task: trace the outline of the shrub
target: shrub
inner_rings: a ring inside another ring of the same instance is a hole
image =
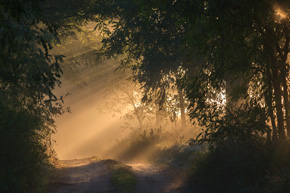
[[[289,156],[290,158],[289,144],[280,144],[278,145],[262,143],[250,143],[246,144],[235,141],[235,142],[229,140],[221,146],[212,147],[205,157],[200,161],[194,173],[194,179],[197,179],[200,183],[211,191],[217,193],[230,193],[234,192],[239,193],[276,193],[289,192],[290,188],[290,177],[289,173],[290,169],[290,165]]]
[[[135,189],[137,181],[136,182],[136,178],[133,173],[131,167],[125,165],[121,163],[115,162],[111,167],[111,180],[114,187],[116,193],[133,193]]]
[[[120,153],[117,157],[121,160],[126,161],[132,161],[142,159],[142,160],[147,159],[151,156],[151,155],[156,149],[160,141],[162,140],[163,134],[160,129],[149,129],[151,130],[136,131],[123,141],[119,142],[119,148],[121,147],[122,149]]]
[[[49,159],[50,137],[51,131],[49,127],[44,127],[43,121],[37,116],[24,109],[18,110],[9,108],[1,103],[0,104],[0,171],[0,192],[6,193],[39,192],[43,192],[47,183],[46,179],[52,166],[51,167]]]

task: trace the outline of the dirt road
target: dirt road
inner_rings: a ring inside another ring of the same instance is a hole
[[[111,183],[110,178],[110,160],[98,160],[94,158],[85,158],[87,159],[73,160],[61,161],[57,168],[55,176],[51,183],[48,193],[114,193],[114,189]],[[183,178],[170,171],[164,167],[161,167],[148,164],[127,164],[132,167],[132,170],[137,179],[137,183],[135,193],[181,193],[181,189]]]
[[[52,180],[51,185],[48,192],[51,193],[110,193],[114,191],[111,187],[109,175],[110,175],[109,170],[107,166],[106,161],[98,161],[93,158],[85,158],[87,159],[74,160],[60,161],[60,163],[57,167],[55,176]]]
[[[181,187],[183,182],[183,178],[172,171],[169,170],[165,167],[156,166],[149,164],[129,164],[132,168],[135,175],[137,179],[137,184],[135,193],[180,193],[181,191]]]

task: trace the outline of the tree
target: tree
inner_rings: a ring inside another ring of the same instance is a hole
[[[184,0],[180,1],[150,1],[145,3],[137,1],[110,1],[114,12],[99,13],[108,19],[108,25],[115,29],[110,31],[106,25],[101,25],[108,36],[103,40],[104,46],[100,53],[108,57],[113,57],[117,54],[126,54],[122,64],[131,67],[134,72],[134,79],[141,83],[144,93],[144,99],[149,99],[154,91],[158,91],[160,101],[164,101],[165,92],[168,88],[168,82],[165,77],[171,72],[176,72],[180,66],[186,70],[187,84],[187,95],[191,104],[191,114],[192,118],[203,114],[215,112],[216,116],[220,116],[237,111],[240,107],[251,104],[262,109],[266,109],[266,116],[265,121],[271,120],[272,136],[273,140],[285,139],[289,129],[289,113],[288,65],[289,40],[288,35],[289,18],[287,12],[288,3],[283,1],[235,1],[193,1]],[[221,104],[217,105],[208,101],[224,100],[222,98],[224,91],[226,96],[226,106],[221,109]],[[266,127],[262,133],[267,131]]]
[[[184,53],[182,47],[185,36],[185,26],[181,23],[177,10],[180,8],[170,1],[164,3],[157,1],[147,3],[136,1],[111,1],[112,7],[111,12],[100,13],[100,15],[111,16],[111,19],[108,19],[107,25],[103,25],[103,17],[98,26],[106,33],[103,42],[103,46],[99,53],[100,56],[104,56],[108,58],[114,57],[119,54],[126,55],[122,61],[121,65],[131,69],[133,72],[133,79],[141,84],[143,91],[143,101],[149,101],[154,98],[159,105],[160,109],[165,101],[167,93],[171,86],[172,82],[168,77],[173,76],[178,76],[178,69],[185,65]],[[174,84],[178,85],[181,114],[183,125],[185,128],[185,110],[182,84]],[[177,77],[174,79],[179,81]]]
[[[47,21],[45,17],[41,14],[40,2],[36,0],[21,1],[13,0],[11,1],[0,1],[0,8],[1,12],[0,21],[0,92],[0,149],[0,163],[1,167],[0,171],[0,192],[38,192],[43,191],[45,182],[44,179],[48,172],[50,158],[51,154],[51,135],[54,131],[53,118],[63,112],[62,105],[62,98],[58,99],[53,93],[53,89],[60,84],[60,77],[62,73],[60,66],[63,56],[51,55],[49,51],[55,43],[59,42],[55,25]]]
[[[242,0],[238,1],[224,0],[199,0],[195,1],[185,0],[170,1],[112,1],[117,10],[115,21],[116,30],[104,41],[106,49],[104,53],[107,57],[116,54],[127,54],[129,63],[136,62],[134,68],[136,79],[145,87],[145,94],[150,94],[160,87],[160,91],[166,90],[164,77],[175,71],[177,66],[174,59],[180,57],[182,66],[186,73],[182,79],[182,85],[185,86],[186,97],[189,102],[190,117],[197,120],[205,128],[201,139],[212,144],[209,153],[201,168],[203,172],[201,176],[205,176],[206,185],[218,182],[212,191],[229,192],[237,191],[244,192],[263,192],[272,191],[272,185],[278,187],[273,190],[279,192],[288,190],[289,180],[286,175],[289,168],[289,146],[285,142],[290,135],[289,125],[289,31],[289,2],[282,0],[268,0],[256,1]],[[267,179],[280,175],[282,184]],[[178,36],[181,40],[177,45],[170,40],[176,40]],[[207,178],[214,173],[214,181]],[[230,186],[222,187],[230,181]],[[159,92],[163,97],[164,92]]]
[[[207,80],[200,86],[203,87],[203,94],[207,93],[205,86],[210,85],[217,90],[226,89],[227,95],[227,102],[231,107],[235,106],[233,102],[240,98],[246,98],[243,103],[247,103],[252,100],[256,100],[256,105],[267,111],[267,117],[265,121],[270,117],[273,133],[273,140],[284,140],[286,135],[284,131],[288,130],[289,111],[288,102],[289,98],[288,93],[289,91],[287,81],[289,75],[288,60],[289,44],[288,35],[289,19],[286,13],[286,8],[284,14],[281,7],[288,8],[289,3],[281,1],[252,1],[254,2],[242,1],[237,2],[229,1],[208,1],[200,7],[201,12],[197,19],[197,25],[192,25],[189,35],[191,36],[190,44],[198,48],[200,55],[207,56],[203,67],[199,73],[204,75]],[[192,103],[191,113],[197,110],[193,105],[198,99],[193,99],[197,97],[196,90],[188,90],[190,99]],[[192,15],[187,15],[189,23]],[[205,100],[198,106],[205,105]],[[200,113],[205,113],[201,109]],[[204,72],[205,69],[210,72]],[[200,77],[197,81],[201,81]]]
[[[62,56],[54,55],[49,55],[49,49],[51,49],[53,44],[58,43],[59,41],[55,27],[49,23],[46,23],[45,19],[41,17],[39,7],[37,1],[32,0],[25,2],[13,2],[1,4],[1,7],[6,14],[1,17],[1,21],[2,29],[0,34],[1,48],[0,58],[1,68],[0,80],[1,82],[0,87],[1,97],[3,101],[16,101],[21,103],[24,107],[41,114],[48,120],[55,114],[59,113],[61,103],[57,103],[57,98],[54,96],[52,91],[54,87],[60,84],[59,79],[62,73],[60,66],[60,62],[62,61]]]

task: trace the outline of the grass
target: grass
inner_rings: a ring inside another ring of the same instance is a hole
[[[131,167],[127,166],[123,164],[119,163],[116,162],[115,164],[111,166],[111,180],[113,185],[115,189],[115,193],[133,193],[135,189],[136,185],[136,178],[132,172]]]

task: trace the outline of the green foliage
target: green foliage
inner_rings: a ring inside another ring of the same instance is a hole
[[[44,20],[40,14],[40,10],[37,1],[12,1],[8,4],[0,4],[5,8],[4,12],[5,14],[1,17],[0,46],[1,51],[0,56],[0,87],[1,99],[8,102],[15,100],[16,105],[21,105],[38,115],[42,114],[44,119],[48,121],[52,116],[61,112],[61,101],[56,101],[58,100],[52,92],[55,87],[60,85],[59,79],[62,73],[60,66],[60,62],[62,62],[62,56],[54,55],[50,55],[49,51],[55,43],[59,42],[54,26]]]
[[[188,145],[190,144],[175,144],[175,145],[168,147],[158,149],[155,153],[155,156],[153,161],[159,164],[165,164],[168,166],[170,166],[178,169],[185,170],[189,173],[190,173],[192,169],[196,167],[199,161],[204,155],[207,151],[207,147],[206,145],[194,144]]]
[[[10,1],[0,1],[0,7],[1,11],[0,22],[0,107],[0,192],[9,193],[34,192],[44,192],[47,178],[51,168],[50,159],[53,154],[51,147],[51,134],[54,132],[53,117],[62,113],[62,98],[58,99],[53,93],[53,89],[61,84],[59,79],[62,74],[60,64],[62,61],[62,56],[54,55],[50,55],[50,50],[54,44],[59,42],[55,26],[47,21],[45,17],[41,14],[40,2],[35,0],[20,1],[16,0]]]
[[[181,167],[190,165],[197,154],[198,154],[204,149],[204,145],[188,145],[188,139],[191,137],[197,137],[191,133],[192,129],[184,130],[180,130],[180,128],[173,129],[171,128],[164,129],[160,129],[152,128],[154,129],[136,130],[131,133],[126,137],[116,142],[109,152],[111,156],[114,156],[120,160],[125,161],[146,161],[161,164],[171,164],[175,166],[181,166]]]
[[[151,1],[146,3],[139,1],[128,1],[111,1],[112,7],[111,12],[99,13],[102,15],[112,15],[106,26],[99,22],[97,26],[107,32],[102,42],[103,46],[99,53],[100,57],[116,57],[116,55],[124,54],[125,58],[121,61],[121,66],[129,68],[133,71],[133,78],[140,83],[144,91],[144,101],[154,98],[155,90],[157,94],[156,100],[163,104],[167,90],[170,89],[171,80],[166,76],[172,73],[176,73],[179,66],[183,65],[183,59],[181,46],[185,36],[185,29],[183,25],[173,25],[181,20],[177,12],[181,7],[169,1],[165,3]]]
[[[286,2],[282,1],[248,1],[207,1],[201,8],[201,14],[190,14],[184,17],[192,24],[188,30],[188,36],[187,43],[193,46],[193,50],[203,60],[200,64],[189,73],[187,85],[188,97],[191,102],[190,112],[192,117],[201,116],[210,112],[212,116],[219,117],[224,114],[236,109],[243,103],[250,104],[253,99],[258,106],[266,112],[266,117],[265,121],[271,118],[273,133],[273,137],[277,139],[276,130],[276,121],[281,140],[285,140],[285,131],[288,127],[289,116],[283,115],[283,111],[288,111],[288,95],[289,89],[286,83],[289,72],[288,68],[287,55],[289,47],[287,31],[289,26],[289,17],[280,20],[277,15],[278,8],[282,9],[286,11],[290,5]],[[226,99],[226,110],[208,103],[216,98],[216,94],[225,91]],[[288,120],[285,128],[283,121],[284,119]],[[281,98],[286,101],[282,103]],[[252,127],[252,129],[257,129],[257,127]],[[188,50],[190,54],[192,50]],[[194,16],[195,20],[191,18]]]
[[[0,105],[0,115],[1,113],[0,122],[0,164],[1,168],[0,173],[0,192],[8,193],[27,192],[43,192],[47,183],[47,179],[51,171],[52,167],[50,163],[51,150],[50,141],[51,128],[45,127],[43,122],[39,116],[36,116],[27,110],[23,109],[17,110],[9,107],[1,102]]]
[[[242,142],[246,144],[249,141],[257,141],[264,140],[263,137],[267,131],[268,131],[269,127],[266,123],[266,111],[254,101],[251,101],[250,103],[242,105],[236,110],[230,110],[226,108],[224,112],[223,111],[219,111],[214,108],[208,108],[203,110],[204,114],[199,113],[198,118],[202,126],[204,126],[204,132],[199,135],[199,140],[202,142],[207,142],[211,144],[218,145],[223,145],[224,142],[229,140]]]
[[[288,102],[289,89],[287,84],[288,68],[287,55],[289,51],[288,33],[289,23],[289,16],[282,19],[277,16],[277,9],[285,6],[285,13],[290,5],[283,1],[250,1],[246,0],[240,1],[196,1],[192,2],[187,0],[175,1],[150,1],[146,2],[122,0],[118,1],[110,1],[111,8],[100,12],[100,15],[107,19],[107,23],[99,22],[97,26],[106,31],[103,42],[103,46],[99,53],[103,57],[114,57],[121,54],[126,56],[121,64],[133,70],[134,79],[140,83],[144,92],[143,100],[150,100],[155,93],[160,103],[165,101],[171,82],[169,77],[171,73],[175,74],[180,66],[186,74],[182,77],[183,81],[177,80],[174,85],[186,87],[187,95],[190,105],[191,119],[210,114],[210,116],[219,119],[229,111],[234,111],[239,107],[238,100],[242,100],[247,105],[254,102],[256,107],[266,110],[265,121],[271,118],[273,133],[273,137],[276,138],[275,127],[276,121],[281,140],[285,139],[285,128],[283,122],[285,118],[290,132],[290,117],[282,112],[288,112],[289,107]],[[222,95],[218,96],[222,91],[226,96],[226,103],[217,105],[221,100]],[[228,110],[220,107],[224,105]]]
[[[289,191],[289,185],[290,181],[288,173],[290,165],[289,158],[290,154],[289,149],[289,144],[282,144],[275,146],[258,143],[245,144],[229,141],[222,146],[211,149],[206,155],[198,164],[194,174],[195,178],[194,179],[198,181],[206,187],[217,193],[222,192],[226,193],[235,192],[247,193],[252,192],[271,193],[280,193]]]
[[[117,144],[120,149],[120,152],[118,156],[118,159],[125,161],[142,160],[150,160],[152,157],[162,139],[162,133],[160,129],[153,129],[147,130],[143,129],[145,130],[134,131],[129,138],[122,141]],[[119,149],[115,149],[116,152]]]
[[[114,31],[106,30],[106,34],[100,54],[106,57],[114,57],[119,54],[125,54],[127,58],[122,63],[133,69],[135,79],[143,86],[145,93],[144,99],[150,98],[156,89],[162,102],[165,98],[169,83],[167,77],[180,66],[186,71],[181,84],[186,88],[186,93],[189,103],[189,112],[192,119],[196,118],[205,129],[201,136],[202,142],[209,142],[212,148],[208,155],[203,161],[197,173],[218,192],[286,192],[289,184],[288,165],[288,148],[281,146],[286,139],[286,129],[289,137],[290,132],[289,78],[289,29],[290,25],[289,12],[289,1],[271,0],[254,1],[246,0],[239,1],[223,0],[191,1],[187,0],[173,1],[111,1],[113,9],[116,14],[103,14],[113,16],[109,22]],[[281,16],[282,11],[286,12]]]
[[[136,179],[136,178],[132,172],[130,167],[122,164],[121,163],[117,163],[112,166],[111,167],[111,180],[115,189],[115,192],[118,193],[133,193],[135,189],[137,180]]]
[[[41,9],[41,13],[47,22],[52,24],[57,27],[58,34],[63,40],[67,40],[76,37],[78,32],[86,32],[82,28],[82,26],[92,20],[95,20],[96,16],[100,10],[105,8],[103,7],[107,5],[106,1],[98,0],[73,0],[75,1],[68,0],[64,0],[60,1],[56,0],[43,0],[39,6]]]

